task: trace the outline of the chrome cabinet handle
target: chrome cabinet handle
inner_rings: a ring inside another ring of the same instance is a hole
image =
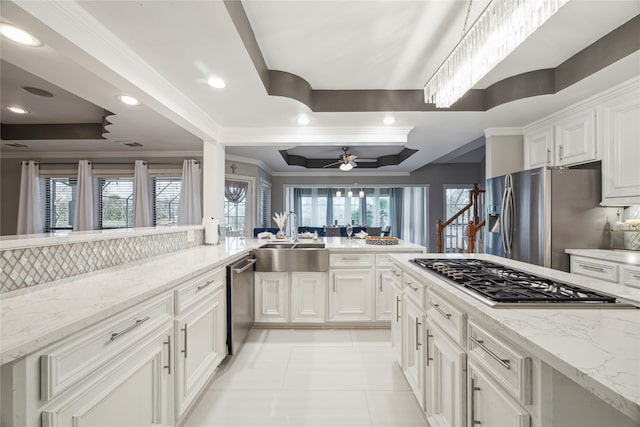
[[[361,259],[358,257],[343,257],[342,260],[347,261],[358,261]]]
[[[336,290],[336,279],[334,276],[333,285],[333,291],[335,294]]]
[[[413,291],[419,291],[419,287],[413,287],[411,282],[406,282],[406,285],[410,287]]]
[[[547,164],[550,164],[551,162],[551,149],[547,149]]]
[[[180,351],[183,353],[184,353],[185,360],[188,356],[188,326],[186,322],[183,327],[182,330],[184,333],[184,349]]]
[[[381,273],[380,276],[380,283],[379,290],[381,294],[383,291],[383,281],[384,273]]]
[[[150,317],[146,317],[146,318],[136,320],[134,324],[130,326],[119,332],[113,333],[111,335],[110,340],[113,341],[119,338],[134,329],[150,319]]]
[[[429,366],[429,361],[433,360],[434,359],[430,357],[429,348],[429,338],[433,338],[433,334],[432,336],[429,332],[429,329],[427,329],[426,332],[426,366]]]
[[[474,378],[471,378],[471,394],[470,398],[471,402],[470,401],[471,417],[471,424],[474,425],[479,425],[482,423],[481,422],[475,419],[475,392],[482,390],[478,387],[476,387]]]
[[[469,339],[480,348],[501,364],[501,365],[507,369],[511,369],[511,363],[509,359],[502,359],[491,350],[485,346],[483,340],[479,340],[472,336],[469,336]]]
[[[582,264],[578,264],[579,266],[580,267],[586,270],[600,272],[604,273],[605,271],[606,270],[602,267],[598,267],[589,265]]]
[[[235,273],[241,273],[245,271],[256,263],[257,259],[253,258],[251,259],[249,259],[249,261],[245,266],[240,269],[241,268],[234,268],[231,270]]]
[[[445,318],[450,319],[452,315],[448,313],[447,313],[440,308],[439,304],[436,304],[432,302],[431,301],[430,305],[435,308],[438,312],[444,316]]]
[[[203,289],[207,287],[216,282],[216,280],[214,279],[207,281],[205,284],[201,285],[196,288],[196,292],[198,292]]]
[[[400,297],[396,297],[396,322],[399,322],[400,320],[400,314],[399,309]]]
[[[636,279],[640,280],[640,274],[631,274],[632,277]]]
[[[168,374],[171,375],[171,335],[168,335],[167,337],[167,341],[164,342],[165,345],[168,345],[168,364],[163,367],[168,369]]]
[[[563,145],[559,145],[559,160],[562,161],[564,157],[564,147]]]
[[[416,333],[416,351],[418,351],[421,344],[419,341],[419,326],[422,324],[419,322],[419,318],[416,317],[416,323],[415,327]]]

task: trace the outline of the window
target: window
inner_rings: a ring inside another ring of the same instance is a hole
[[[468,243],[466,235],[467,222],[471,219],[471,212],[468,211],[459,217],[444,230],[444,251],[457,253],[466,252]],[[469,202],[469,190],[474,187],[471,185],[458,184],[456,185],[444,185],[445,195],[445,215],[443,222],[451,218],[463,209]]]
[[[181,181],[181,177],[157,177],[153,179],[153,213],[154,225],[173,225],[177,224],[180,197]]]
[[[271,184],[266,181],[261,181],[260,196],[259,195],[258,219],[257,223],[259,227],[269,227],[271,222]]]
[[[463,208],[469,203],[469,190],[474,187],[471,185],[466,186],[463,185],[454,187],[445,186],[445,220],[453,216]]]
[[[250,182],[237,179],[231,180],[229,179],[225,181],[225,197],[224,210],[227,234],[232,235],[237,235],[242,234],[250,227],[249,223],[250,219],[246,216],[250,211],[251,189]]]
[[[67,178],[41,178],[41,185],[42,199],[44,206],[44,223],[45,233],[54,230],[69,230],[73,228],[73,220],[75,209],[76,187],[76,178]]]
[[[134,178],[98,178],[98,191],[99,211],[98,228],[103,229],[133,227],[133,196]]]

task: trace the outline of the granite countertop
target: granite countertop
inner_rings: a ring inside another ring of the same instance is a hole
[[[263,240],[228,237],[223,245],[202,246],[68,278],[37,286],[18,290],[0,295],[0,365],[12,361],[83,329],[88,326],[170,289],[185,281],[220,265],[225,265],[239,258],[250,251],[267,243]],[[425,251],[424,247],[403,241],[399,245],[387,246],[366,245],[363,240],[340,238],[321,238],[329,250],[357,250],[378,252],[407,251]]]
[[[564,251],[568,254],[594,258],[601,260],[636,265],[640,265],[640,251],[622,250],[589,249],[567,249]]]
[[[477,319],[485,323],[494,331],[526,349],[552,367],[565,375],[631,418],[640,422],[640,310],[629,309],[509,308],[493,308],[470,296],[436,274],[428,272],[408,261],[414,257],[408,255],[396,254],[391,257],[401,262],[411,273],[426,278],[428,287],[440,292],[469,314],[470,319]],[[477,257],[540,275],[619,296],[640,306],[640,290],[622,286],[490,255],[458,255],[426,254],[422,257],[438,258],[447,257]]]

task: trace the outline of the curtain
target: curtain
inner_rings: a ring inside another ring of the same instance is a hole
[[[134,205],[133,209],[134,215],[134,227],[147,227],[152,226],[150,205],[151,204],[149,184],[148,167],[146,162],[142,160],[136,160],[135,163],[134,188]]]
[[[91,162],[84,160],[80,160],[78,165],[77,182],[77,191],[76,204],[73,225],[73,231],[85,231],[95,229],[94,202],[94,181]]]
[[[426,246],[427,242],[426,216],[427,202],[426,187],[406,187],[403,193],[403,218],[402,239],[421,245]]]
[[[359,221],[360,225],[365,226],[367,225],[367,209],[366,194],[366,190],[362,190],[364,191],[364,197],[360,198],[360,207],[359,211],[360,219]]]
[[[403,214],[402,210],[403,206],[403,188],[390,188],[390,235],[402,238],[402,226]]]
[[[236,204],[242,202],[245,198],[248,187],[248,182],[225,180],[225,196],[228,202]]]
[[[327,201],[326,216],[326,220],[325,224],[329,225],[333,224],[333,189],[328,187],[327,192]],[[315,224],[317,226],[322,224]]]
[[[198,161],[194,160],[184,160],[183,165],[182,181],[180,195],[180,199],[178,217],[178,225],[196,225],[202,223],[201,194],[201,169]]]
[[[19,196],[18,215],[17,234],[29,234],[40,233],[44,232],[42,206],[40,187],[39,164],[34,161],[23,161],[21,170],[20,191]]]

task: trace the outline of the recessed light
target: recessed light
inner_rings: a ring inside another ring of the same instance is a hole
[[[23,86],[22,89],[29,93],[37,96],[50,98],[55,96],[50,92],[36,87]]]
[[[0,34],[11,40],[24,45],[34,47],[42,45],[41,41],[27,32],[17,27],[7,24],[0,24]]]
[[[121,95],[117,98],[123,103],[129,105],[134,106],[139,104],[139,101],[135,98],[131,96],[125,95]]]
[[[220,78],[212,76],[208,79],[208,83],[211,87],[219,89],[225,88],[227,86],[226,85],[225,81]]]
[[[6,108],[10,111],[17,114],[26,114],[30,112],[24,108],[20,106],[12,105],[14,106],[7,106]]]
[[[308,116],[304,115],[299,115],[297,118],[297,123],[300,125],[305,125],[309,124],[311,120],[310,119]]]
[[[383,124],[387,125],[391,125],[395,123],[396,121],[396,119],[395,118],[391,116],[388,116],[383,119]]]

